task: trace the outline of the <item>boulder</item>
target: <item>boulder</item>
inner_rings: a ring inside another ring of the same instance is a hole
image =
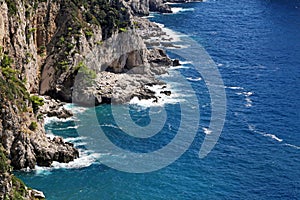
[[[179,60],[177,59],[175,59],[171,62],[173,62],[172,65],[175,66],[180,66],[181,65]]]
[[[160,94],[164,94],[168,96],[172,95],[171,94],[171,91],[161,91]]]
[[[172,10],[171,10],[170,6],[164,3],[163,0],[149,0],[149,10],[152,12],[168,13],[172,13]]]

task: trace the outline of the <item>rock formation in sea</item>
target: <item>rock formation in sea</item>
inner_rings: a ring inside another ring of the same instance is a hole
[[[131,0],[127,1],[117,0],[96,0],[86,1],[74,0],[42,1],[0,0],[0,132],[1,150],[0,199],[21,197],[25,199],[44,198],[40,192],[28,189],[24,184],[12,175],[11,165],[15,170],[27,168],[32,169],[37,165],[42,166],[51,166],[53,161],[64,162],[69,162],[81,156],[71,143],[65,143],[61,137],[48,138],[44,129],[44,117],[56,116],[60,118],[70,117],[72,113],[62,107],[63,102],[75,102],[83,105],[91,100],[97,104],[112,102],[117,103],[128,102],[132,97],[145,98],[153,98],[155,94],[144,86],[148,85],[165,84],[155,78],[155,75],[166,73],[168,65],[177,65],[178,61],[173,61],[168,58],[164,51],[156,47],[149,50],[149,46],[155,46],[145,40],[154,35],[160,36],[164,34],[160,27],[139,16],[148,15],[151,11],[167,13],[171,12],[171,8],[161,0]],[[170,91],[166,91],[164,95],[170,95]]]

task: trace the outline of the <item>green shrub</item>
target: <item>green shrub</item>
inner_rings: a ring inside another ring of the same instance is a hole
[[[17,9],[16,5],[15,0],[5,0],[7,4],[10,16],[11,15],[15,15],[17,11]]]
[[[34,95],[30,97],[30,100],[32,104],[33,112],[36,113],[37,113],[37,112],[39,108],[39,107],[44,105],[44,101],[43,98]]]
[[[96,44],[98,45],[102,45],[103,43],[102,39],[101,41],[97,41]]]
[[[95,71],[87,67],[84,63],[80,62],[79,65],[79,72],[85,75],[85,77],[89,78],[90,79],[95,79],[96,77],[97,76]]]
[[[85,33],[86,37],[90,38],[91,37],[93,36],[93,32],[88,30],[86,30]]]
[[[30,130],[35,131],[37,127],[37,122],[31,122],[30,126],[29,127]]]
[[[127,32],[127,29],[125,28],[119,28],[119,31],[122,32]]]
[[[6,68],[6,67],[10,67],[13,62],[13,59],[8,56],[9,55],[4,54],[1,61],[1,67]]]

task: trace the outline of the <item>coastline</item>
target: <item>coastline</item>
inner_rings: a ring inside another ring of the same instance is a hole
[[[131,99],[112,102],[110,103],[138,105],[145,108],[155,106],[160,107],[169,103],[173,104],[183,100],[181,98],[172,88],[174,87],[169,83],[164,81],[160,76],[168,76],[170,70],[172,70],[183,67],[178,59],[174,61],[178,64],[165,67],[161,66],[164,70],[163,73],[157,73],[150,75],[152,80],[151,84],[142,82],[140,87],[145,89],[146,93],[130,93]],[[143,24],[145,24],[149,27],[142,30],[137,30],[138,34],[142,36],[143,40],[147,45],[149,50],[156,49],[162,50],[161,48],[179,48],[175,43],[180,41],[180,35],[170,29],[165,28],[163,24],[156,23],[144,18],[140,18]],[[92,153],[79,148],[79,157],[69,163],[59,163],[55,162],[49,167],[37,167],[37,173],[42,173],[59,168],[82,168],[90,166],[100,155]],[[84,112],[89,108],[84,105],[71,103],[61,104],[55,110],[63,110],[65,109],[71,113],[69,117],[57,117],[57,115],[45,117],[45,125],[53,122],[63,122],[75,120],[73,115]],[[82,144],[82,137],[76,137],[74,138],[65,138],[64,141],[73,143],[75,147]],[[115,82],[113,78],[115,74],[108,72],[104,72],[104,76],[109,78],[109,82]],[[47,137],[53,138],[57,137],[51,133],[47,133]],[[162,54],[164,58],[171,60],[167,54]],[[107,83],[103,82],[103,78],[98,80],[102,80],[101,84],[110,85]],[[127,75],[132,79],[132,74]],[[101,104],[96,104],[96,106],[101,106]],[[62,115],[59,111],[58,115]],[[74,129],[77,127],[69,127]],[[84,163],[80,163],[83,159]],[[136,82],[141,77],[139,76]],[[136,22],[137,18],[135,18]]]
[[[227,104],[226,125],[215,149],[204,159],[199,159],[197,154],[203,139],[215,133],[208,126],[212,110],[208,95],[205,89],[209,86],[202,87],[201,75],[193,72],[194,62],[189,64],[168,68],[168,74],[161,75],[162,80],[166,78],[167,87],[173,71],[180,72],[196,92],[199,107],[201,111],[201,121],[198,128],[197,137],[184,155],[171,165],[161,170],[152,173],[140,174],[128,174],[106,166],[102,160],[111,160],[116,162],[122,160],[114,153],[105,155],[93,162],[93,157],[80,156],[81,160],[86,157],[80,164],[92,162],[92,165],[75,165],[78,159],[67,164],[55,163],[51,168],[41,167],[29,173],[15,173],[30,186],[44,191],[46,196],[51,200],[68,199],[130,199],[134,198],[153,199],[189,199],[197,197],[201,199],[236,198],[267,198],[280,199],[284,197],[295,198],[299,196],[297,175],[299,171],[299,164],[298,160],[299,148],[295,112],[298,104],[294,86],[295,82],[290,79],[298,71],[292,63],[298,63],[297,58],[293,59],[296,49],[282,49],[278,52],[269,51],[279,46],[275,44],[266,45],[263,41],[285,41],[289,44],[295,45],[294,37],[287,33],[292,33],[297,36],[297,30],[292,31],[287,24],[271,26],[277,30],[273,37],[255,30],[267,30],[262,27],[252,27],[253,21],[247,19],[243,12],[245,7],[238,4],[230,5],[225,1],[210,1],[208,5],[192,5],[187,7],[195,7],[195,12],[179,14],[178,18],[174,16],[160,16],[152,21],[160,21],[175,29],[192,35],[192,38],[204,44],[212,55],[222,75],[227,96]],[[163,145],[169,135],[159,135],[159,141],[136,144],[122,137],[122,128],[119,132],[110,122],[109,113],[110,105],[99,105],[96,110],[99,115],[98,120],[108,136],[116,145],[125,144],[120,148],[144,151],[156,145]],[[84,136],[76,138],[69,133],[78,127],[75,111],[74,116],[66,119],[50,118],[45,121],[46,129],[64,137],[64,141],[73,143],[75,147],[93,149],[86,145]],[[136,97],[133,102],[129,102],[133,121],[142,124],[147,123],[147,109],[150,117],[159,109],[155,108],[146,108],[149,104],[155,106],[152,100],[140,100]],[[257,13],[261,8],[265,15],[272,7],[271,12],[279,16],[270,16],[266,19],[256,19],[255,22],[267,22],[261,25],[266,25],[270,19],[276,21],[277,17],[291,16],[275,2],[267,6],[245,1],[250,13]],[[260,55],[278,56],[283,54],[287,57],[277,59],[282,63],[273,67],[275,61],[267,60]],[[172,133],[176,128],[178,122],[171,120],[165,123],[166,133]],[[170,97],[180,93],[181,86],[171,83],[171,87],[166,89],[172,92]],[[174,18],[193,22],[187,25],[174,22]],[[232,14],[242,20],[231,21],[225,17]],[[82,107],[83,115],[88,117],[90,112],[89,108]],[[178,105],[166,105],[171,117],[177,114],[168,109]],[[176,50],[167,50],[172,58],[176,57]],[[232,33],[235,22],[240,23],[236,28],[237,33]],[[280,33],[285,33],[288,39],[281,39]],[[63,106],[76,110],[71,103]],[[80,123],[88,127],[93,127],[91,123]],[[237,38],[244,38],[245,34],[250,37],[245,41]],[[246,51],[248,60],[241,59]],[[155,92],[155,87],[146,86]],[[251,38],[262,38],[251,42]],[[121,104],[113,107],[125,107]],[[235,49],[242,46],[244,50]],[[77,124],[69,122],[73,119]],[[53,119],[52,124],[46,124]],[[182,37],[183,42],[188,38]],[[141,120],[134,121],[140,116]],[[229,34],[235,38],[228,38]],[[255,6],[254,11],[250,5]],[[270,88],[265,86],[277,86]],[[191,132],[186,129],[187,134]]]
[[[26,102],[26,106],[34,108],[20,118],[18,124],[13,124],[13,122],[20,114],[18,109],[16,110],[13,104],[9,103],[6,105],[8,109],[2,114],[5,116],[11,112],[11,119],[7,124],[12,127],[17,125],[20,130],[21,135],[13,134],[7,128],[7,135],[12,135],[12,138],[6,138],[3,143],[8,152],[8,157],[11,157],[12,163],[16,170],[25,169],[33,169],[37,166],[50,167],[77,167],[76,162],[81,162],[82,157],[78,154],[84,154],[84,152],[79,152],[74,145],[72,139],[63,140],[62,137],[46,134],[44,129],[45,123],[49,123],[49,118],[41,119],[45,116],[60,119],[67,119],[73,116],[73,113],[66,108],[64,102],[69,102],[71,93],[67,90],[71,88],[70,81],[73,77],[72,73],[76,74],[76,70],[87,67],[81,64],[82,57],[70,53],[76,48],[80,48],[73,44],[69,43],[68,48],[72,48],[66,52],[62,44],[57,47],[54,45],[57,39],[62,43],[68,39],[55,38],[55,39],[48,49],[43,46],[43,53],[26,53],[27,58],[30,54],[31,58],[26,61],[29,67],[26,66],[23,78],[30,80],[25,87],[33,98]],[[165,103],[158,100],[173,97],[172,88],[156,77],[168,73],[168,68],[180,65],[179,60],[171,60],[162,48],[168,47],[179,48],[171,43],[179,39],[173,36],[171,30],[164,29],[159,25],[137,16],[133,15],[132,15],[131,23],[141,27],[136,29],[138,35],[130,35],[130,32],[121,28],[116,34],[112,34],[110,39],[120,40],[124,35],[134,42],[138,49],[130,49],[125,45],[126,52],[118,51],[116,61],[109,57],[108,61],[113,62],[110,69],[102,73],[92,68],[86,72],[91,76],[93,69],[97,74],[96,79],[96,85],[92,88],[78,88],[84,91],[79,92],[77,97],[84,96],[80,101],[76,102],[76,93],[75,96],[75,103],[79,103],[88,102],[92,98],[96,102],[95,106],[104,103],[114,103],[118,104],[127,103],[135,104],[145,100],[144,105],[150,103]],[[80,43],[83,47],[83,57],[88,56],[98,48],[97,56],[105,55],[105,51],[100,50],[107,48],[113,56],[113,48],[109,48],[106,40],[102,41],[97,27],[93,28],[90,33],[86,31],[79,39]],[[28,42],[21,45],[35,44],[34,39],[38,40],[39,34],[34,35],[24,39]],[[44,62],[40,75],[31,72],[33,67],[37,66]],[[75,57],[72,61],[60,60],[67,53]],[[51,11],[57,14],[58,7],[55,4]],[[5,3],[4,6],[4,15],[9,11]],[[34,51],[40,51],[39,46],[32,48]],[[61,69],[53,68],[54,64],[58,64]],[[3,48],[14,48],[14,44],[7,43],[11,46]],[[9,19],[7,16],[3,23],[8,23]],[[32,28],[32,32],[37,32],[40,30]],[[24,62],[21,60],[17,60],[15,64]],[[141,46],[139,37],[143,38]],[[68,27],[67,30],[72,32],[72,28]],[[144,63],[146,68],[140,68]],[[43,9],[46,7],[40,6],[39,9]],[[47,41],[42,41],[45,46]],[[52,37],[55,33],[51,31]],[[65,67],[66,63],[71,65]],[[8,67],[15,67],[13,64]],[[31,65],[31,61],[36,62]],[[87,63],[90,67],[92,63]],[[84,159],[90,155],[85,155]],[[88,50],[87,46],[92,47]],[[122,45],[125,43],[121,43],[117,45]]]
[[[108,102],[113,103],[130,104],[140,106],[145,108],[155,106],[162,106],[169,103],[173,104],[182,101],[180,94],[177,94],[170,83],[163,81],[159,76],[168,76],[169,72],[174,69],[183,68],[186,62],[181,63],[179,60],[173,60],[173,64],[163,49],[174,48],[182,48],[181,46],[177,46],[176,43],[181,41],[181,35],[166,27],[162,24],[152,22],[148,19],[144,17],[135,17],[134,20],[139,22],[144,28],[136,30],[139,36],[141,36],[149,51],[154,49],[163,51],[162,58],[167,59],[170,66],[158,66],[164,70],[162,72],[156,73],[150,75],[151,83],[141,82],[140,87],[144,89],[145,93],[136,93],[130,92],[131,99],[125,100],[115,100],[115,102]],[[37,173],[43,173],[53,169],[62,168],[82,168],[90,166],[100,156],[91,152],[86,152],[79,148],[79,157],[69,163],[59,163],[55,162],[49,167],[37,167]],[[85,105],[69,103],[58,104],[54,110],[65,110],[71,115],[67,116],[64,112],[58,112],[54,115],[49,116],[45,118],[45,125],[54,122],[52,121],[62,122],[74,120],[73,115],[83,112],[88,109]],[[104,77],[110,82],[108,83],[103,82],[103,78],[99,78],[98,84],[106,85],[110,85],[111,83],[115,83],[114,78],[119,78],[119,76],[110,72],[104,72],[99,77]],[[67,138],[63,141],[73,143],[75,148],[79,145],[82,145],[84,138],[77,137],[73,138]],[[51,133],[47,133],[47,137],[53,138],[57,137]],[[133,74],[128,74],[129,77],[124,79],[132,78]],[[139,78],[145,79],[138,75],[138,79],[133,80],[137,82]],[[116,86],[112,84],[112,89]],[[47,104],[45,111],[49,106]],[[69,127],[74,129],[77,127]],[[124,76],[124,73],[119,75]],[[118,96],[114,98],[118,99]],[[74,111],[74,106],[76,107]],[[61,115],[62,117],[57,117]]]

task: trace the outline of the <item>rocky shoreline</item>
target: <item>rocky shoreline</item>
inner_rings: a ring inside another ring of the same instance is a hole
[[[140,16],[147,16],[151,12],[171,13],[171,7],[160,0],[138,1],[134,0],[126,1],[120,1],[118,5],[101,5],[102,9],[120,13],[114,18],[104,18],[105,22],[97,21],[100,16],[96,12],[84,10],[84,6],[90,6],[94,8],[92,4],[79,6],[74,4],[70,1],[42,2],[35,3],[14,1],[0,1],[0,57],[1,69],[0,74],[1,88],[0,105],[0,137],[3,155],[9,159],[5,164],[13,166],[15,170],[28,168],[33,170],[36,165],[43,166],[51,166],[53,161],[64,162],[72,161],[80,156],[78,152],[71,143],[66,142],[60,137],[48,138],[44,129],[44,116],[50,117],[67,118],[73,116],[72,112],[63,107],[65,101],[87,106],[94,106],[105,103],[128,103],[132,98],[145,99],[152,99],[155,103],[158,98],[153,90],[148,89],[152,86],[159,85],[162,95],[171,96],[171,91],[166,89],[166,84],[155,77],[168,72],[168,67],[179,65],[179,61],[169,59],[162,47],[172,46],[172,39],[156,24]],[[0,176],[0,198],[13,198],[14,194],[13,177],[10,170],[6,170],[6,175]],[[43,198],[42,194],[37,191],[26,189],[21,195],[26,199]],[[121,25],[115,27],[116,22]]]

